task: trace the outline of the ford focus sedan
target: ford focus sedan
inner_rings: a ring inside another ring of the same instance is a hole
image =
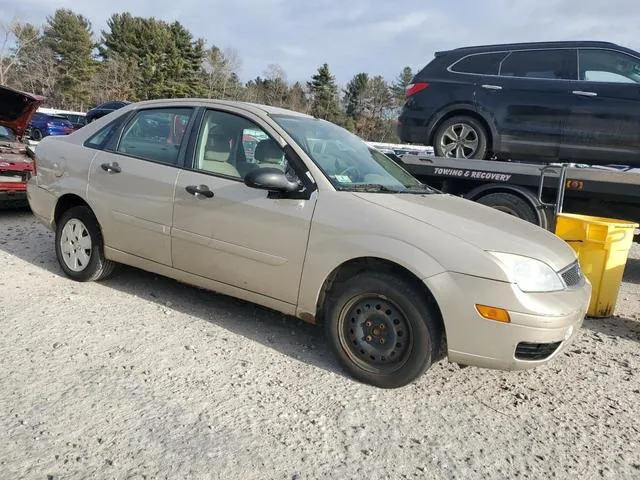
[[[524,369],[541,365],[559,355],[578,333],[591,296],[591,286],[582,274],[572,249],[554,234],[496,210],[433,190],[415,179],[392,160],[347,131],[331,123],[288,110],[254,104],[200,99],[173,99],[132,103],[65,137],[46,137],[36,149],[35,174],[28,182],[28,201],[38,219],[55,232],[55,251],[62,271],[77,282],[105,279],[117,264],[125,264],[258,304],[324,327],[328,342],[346,370],[359,381],[387,389],[412,383],[445,351],[450,362],[499,369]]]

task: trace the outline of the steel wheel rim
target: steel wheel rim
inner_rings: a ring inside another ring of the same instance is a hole
[[[64,263],[71,271],[80,272],[86,268],[90,260],[92,251],[92,242],[91,237],[86,227],[83,222],[77,219],[71,219],[65,225],[62,230],[59,243],[60,249]]]
[[[475,128],[465,123],[456,123],[448,127],[443,133],[440,139],[440,147],[445,157],[454,158],[471,158],[477,152],[479,145],[479,138],[478,133]]]
[[[376,373],[389,373],[400,369],[406,364],[412,349],[413,336],[411,326],[405,314],[399,307],[388,299],[376,294],[363,294],[351,299],[341,311],[338,334],[342,349],[357,366],[369,372]]]

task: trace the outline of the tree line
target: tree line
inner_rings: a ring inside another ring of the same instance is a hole
[[[240,81],[241,58],[236,50],[220,48],[192,35],[181,23],[134,16],[128,12],[112,14],[97,41],[88,18],[67,9],[58,9],[40,26],[22,22],[0,23],[0,84],[45,96],[48,107],[75,110],[86,110],[92,106],[111,100],[137,101],[160,98],[202,97],[246,101],[283,107],[306,113],[340,124],[367,140],[397,142],[394,121],[404,100],[404,93],[413,76],[411,68],[406,66],[394,82],[388,84],[382,76],[358,72],[343,89],[339,87],[327,63],[320,65],[314,75],[306,82],[289,82],[285,71],[277,64],[268,64],[262,75],[245,82]]]

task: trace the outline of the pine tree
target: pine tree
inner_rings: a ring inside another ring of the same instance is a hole
[[[58,76],[56,88],[66,104],[74,101],[80,109],[88,100],[91,94],[89,84],[96,71],[96,63],[93,57],[93,51],[95,47],[91,25],[88,19],[67,9],[57,9],[53,16],[49,16],[43,32],[43,44],[54,52]]]
[[[308,84],[309,89],[312,97],[312,103],[310,112],[313,116],[337,123],[341,121],[342,117],[339,105],[339,100],[338,87],[335,81],[335,77],[331,74],[327,63],[321,66]]]
[[[107,23],[109,30],[102,32],[104,45],[100,51],[104,59],[116,55],[122,60],[136,65],[139,75],[135,88],[137,99],[144,99],[201,96],[204,92],[201,74],[203,62],[205,55],[203,39],[194,40],[192,34],[177,21],[171,24],[151,18],[134,17],[129,13],[113,14]]]
[[[369,82],[369,77],[367,73],[357,73],[348,84],[344,92],[344,103],[347,117],[355,120],[362,114],[366,107],[366,95]]]
[[[414,75],[411,68],[409,66],[405,66],[403,70],[399,75],[396,80],[393,84],[391,88],[397,107],[404,105],[406,88],[410,85]]]

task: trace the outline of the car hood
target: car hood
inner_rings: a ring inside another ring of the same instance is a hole
[[[576,260],[575,252],[562,240],[551,232],[525,221],[494,209],[459,197],[445,194],[431,194],[425,195],[409,194],[355,193],[361,199],[387,209],[400,213],[460,239],[465,242],[486,251],[494,251],[527,256],[543,261],[558,272]]]
[[[0,124],[12,130],[18,138],[22,137],[27,126],[36,110],[44,100],[44,97],[15,90],[1,85],[0,90]]]

